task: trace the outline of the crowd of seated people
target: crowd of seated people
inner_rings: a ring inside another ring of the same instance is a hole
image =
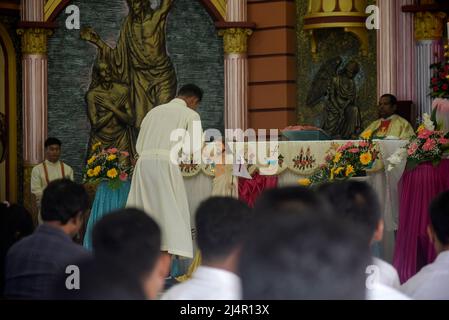
[[[41,208],[43,223],[33,232],[28,213],[16,214],[18,221],[11,221],[10,211],[15,209],[2,210],[2,219],[10,225],[8,240],[2,239],[2,253],[6,261],[2,276],[4,280],[4,299],[51,299],[214,300],[234,300],[361,299],[449,299],[449,192],[442,193],[431,203],[429,234],[439,254],[435,262],[425,267],[401,287],[395,268],[386,262],[371,256],[370,244],[382,238],[383,224],[379,203],[375,193],[368,184],[351,180],[321,186],[317,188],[289,187],[268,190],[259,197],[253,209],[236,199],[224,197],[212,197],[201,203],[196,213],[197,244],[202,256],[202,262],[190,279],[176,284],[166,291],[164,286],[170,267],[170,256],[161,250],[161,229],[149,215],[141,210],[126,208],[107,215],[94,226],[92,254],[72,241],[82,225],[81,217],[89,205],[86,191],[81,185],[66,179],[52,181],[43,193]],[[83,275],[80,279],[75,278],[77,272]]]

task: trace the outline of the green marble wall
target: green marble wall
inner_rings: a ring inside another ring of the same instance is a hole
[[[86,104],[84,98],[90,83],[90,75],[96,52],[95,47],[79,39],[79,30],[66,30],[65,25],[66,14],[62,12],[57,21],[60,26],[49,41],[48,116],[49,135],[59,137],[63,143],[63,160],[73,167],[77,181],[81,181],[82,168],[84,167],[90,127],[86,112]],[[205,128],[216,128],[223,131],[224,92],[223,55],[222,40],[217,34],[213,21],[199,2],[191,0],[176,0],[168,16],[167,29],[167,49],[175,66],[179,85],[191,82],[195,83],[204,89],[205,95],[199,111]],[[75,0],[71,2],[80,8],[81,26],[92,26],[104,40],[113,46],[117,40],[121,24],[128,11],[126,0],[103,0],[99,1],[85,0]]]

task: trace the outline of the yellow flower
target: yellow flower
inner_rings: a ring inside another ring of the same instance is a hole
[[[372,160],[372,156],[370,152],[366,152],[368,153],[364,153],[360,155],[360,162],[364,165],[368,165]]]
[[[114,168],[113,168],[107,171],[107,177],[111,178],[112,179],[116,178],[118,174],[117,170]]]
[[[330,172],[330,179],[331,181],[335,179],[334,178],[335,168],[332,168]]]
[[[112,154],[108,156],[107,159],[108,161],[112,161],[116,159],[118,157],[114,154]]]
[[[99,142],[95,144],[92,146],[92,151],[95,151],[100,145],[101,147],[101,142]]]
[[[353,173],[355,172],[353,171],[355,171],[353,166],[352,165],[348,165],[346,168],[345,175],[347,177]]]
[[[91,169],[90,168],[87,172],[88,177],[92,177],[94,174],[93,175],[93,170]]]
[[[419,133],[425,129],[425,128],[424,124],[422,124],[418,127],[417,132]]]
[[[298,183],[302,186],[309,186],[311,183],[310,179],[306,178],[298,180]]]
[[[100,166],[96,166],[93,170],[93,174],[94,176],[98,176],[101,171],[101,167]]]
[[[338,152],[337,152],[334,157],[333,162],[335,163],[339,162],[342,156],[342,153]]]
[[[339,175],[344,169],[344,167],[337,167],[339,168],[335,169],[334,173],[336,174],[334,175]]]
[[[92,164],[96,159],[96,156],[92,156],[87,162],[88,165]]]
[[[361,138],[365,140],[366,140],[370,139],[372,135],[372,131],[371,130],[367,130],[365,131],[361,134]]]

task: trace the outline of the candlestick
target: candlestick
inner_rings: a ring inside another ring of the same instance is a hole
[[[447,32],[448,42],[449,40],[449,20],[447,23]]]

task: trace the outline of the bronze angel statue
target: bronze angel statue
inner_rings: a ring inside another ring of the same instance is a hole
[[[308,93],[306,102],[309,107],[314,108],[318,103],[323,102],[325,106],[325,116],[322,128],[334,139],[348,139],[356,137],[361,129],[361,118],[359,109],[356,104],[357,94],[357,87],[354,79],[360,70],[359,64],[354,61],[349,61],[344,67],[340,68],[343,62],[342,57],[335,57],[328,60],[321,66],[314,79]]]

